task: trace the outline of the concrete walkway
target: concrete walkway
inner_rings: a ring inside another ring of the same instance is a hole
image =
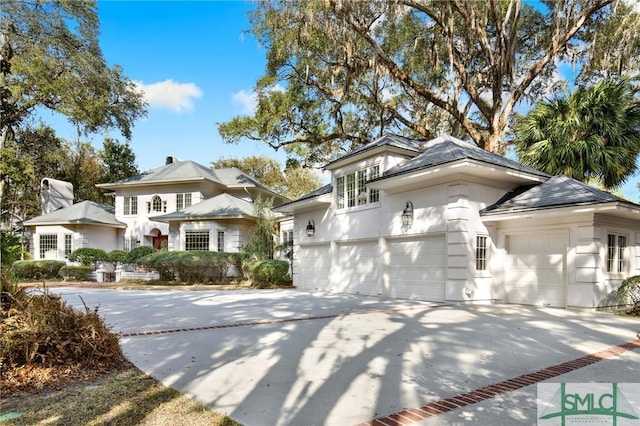
[[[99,311],[114,330],[122,334],[122,347],[129,360],[153,377],[248,426],[283,425],[354,425],[358,424],[491,425],[536,424],[536,382],[640,382],[640,320],[604,313],[507,305],[467,306],[444,306],[420,302],[347,295],[319,294],[293,290],[215,292],[127,291],[68,288],[54,290],[76,306],[83,306],[79,295],[89,307],[100,305]],[[640,395],[626,395],[632,406],[640,407]]]

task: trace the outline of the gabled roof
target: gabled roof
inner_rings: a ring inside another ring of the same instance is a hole
[[[23,225],[29,226],[38,225],[53,225],[76,224],[98,225],[123,228],[127,225],[115,219],[114,211],[114,207],[107,205],[90,201],[84,201],[65,208],[24,221]]]
[[[496,154],[489,152],[470,143],[465,142],[452,136],[446,135],[435,138],[425,143],[422,147],[423,152],[413,158],[403,162],[397,166],[386,171],[380,179],[384,179],[390,177],[425,169],[450,163],[461,160],[473,160],[490,165],[499,166],[517,171],[540,176],[547,177],[550,175],[523,165],[517,162]]]
[[[152,220],[163,222],[178,220],[215,219],[228,219],[247,218],[251,219],[255,218],[252,203],[225,193],[223,193],[181,210],[162,215],[151,217]]]
[[[345,155],[334,160],[326,164],[324,168],[329,169],[344,161],[354,159],[352,158],[363,154],[370,154],[378,148],[390,150],[394,149],[407,152],[413,155],[419,152],[422,141],[407,138],[402,136],[387,134],[350,152]]]
[[[480,211],[483,216],[498,214],[538,210],[562,207],[611,203],[621,203],[639,207],[633,203],[604,191],[590,186],[566,176],[554,176],[543,183],[533,186],[529,185],[517,188],[506,195],[494,204]]]

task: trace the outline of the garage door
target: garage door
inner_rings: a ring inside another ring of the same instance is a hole
[[[330,290],[330,284],[329,280],[331,265],[330,247],[327,243],[322,245],[300,246],[297,253],[298,260],[296,273],[298,274],[296,285],[300,288],[310,290],[322,290],[326,291]]]
[[[506,301],[509,303],[528,304],[561,307],[566,307],[566,254],[568,242],[567,233],[560,232],[554,235],[544,234],[535,234],[513,235],[507,236],[507,256],[505,289],[506,293]]]
[[[380,292],[380,286],[378,281],[379,273],[379,261],[378,240],[373,241],[342,243],[338,245],[338,270],[336,276],[336,287],[338,291],[349,293],[372,295],[378,295]]]
[[[394,297],[443,302],[445,298],[445,236],[437,236],[419,239],[388,241],[388,248],[390,256],[389,271],[389,296]]]

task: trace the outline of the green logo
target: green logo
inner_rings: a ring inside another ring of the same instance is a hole
[[[619,418],[634,420],[640,419],[627,398],[620,389],[619,385],[615,383],[611,384],[596,383],[570,384],[570,389],[567,389],[567,384],[561,383],[551,399],[542,405],[539,398],[538,412],[542,412],[539,420],[559,419],[562,426],[566,424],[569,418],[571,424],[590,424],[599,423],[596,419],[604,420],[609,419],[605,423],[617,426]],[[558,384],[545,383],[538,385],[538,395],[541,396],[541,386],[557,386]],[[539,422],[540,426],[546,422]]]

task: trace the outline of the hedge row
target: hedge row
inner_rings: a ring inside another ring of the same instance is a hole
[[[11,269],[12,276],[18,279],[45,279],[56,278],[59,274],[60,270],[67,264],[63,261],[51,260],[21,260],[13,263]]]
[[[209,251],[159,251],[147,255],[137,260],[136,264],[147,268],[154,269],[160,274],[160,279],[164,281],[169,281],[177,279],[183,282],[191,283],[222,279],[227,276],[232,266],[235,266],[238,272],[242,273],[242,259],[246,256],[242,253],[211,252]]]

